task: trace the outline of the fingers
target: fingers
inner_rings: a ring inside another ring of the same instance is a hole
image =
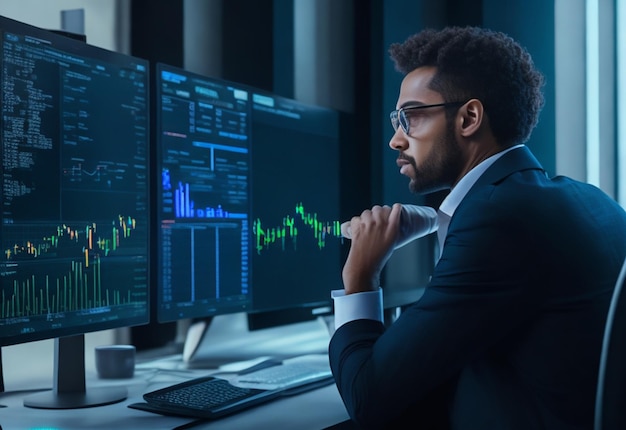
[[[402,205],[396,202],[393,207],[376,205],[369,209],[365,210],[358,216],[352,217],[350,221],[347,221],[341,224],[341,233],[344,238],[353,239],[357,230],[360,231],[371,230],[374,228],[382,228],[389,227],[390,230],[396,229],[399,224]]]
[[[394,241],[397,234],[397,225],[392,224],[398,222],[400,207],[394,208],[387,206],[375,206],[370,209],[364,211],[358,216],[353,217],[349,223],[351,238],[352,242],[348,256],[342,272],[342,276],[344,283],[344,288],[347,293],[367,291],[373,291],[379,284],[379,279],[382,268],[391,254]]]
[[[378,205],[373,206],[371,209],[365,210],[359,216],[355,216],[349,221],[342,223],[340,227],[341,234],[345,239],[353,239],[353,228],[359,226],[364,222],[370,222],[370,220],[378,220],[386,222],[388,221],[391,227],[399,225],[402,205],[396,202],[391,208],[386,205],[382,206]]]
[[[436,210],[429,206],[405,205],[396,202],[391,208],[391,211],[388,216],[388,225],[390,229],[396,229],[398,233],[395,248],[401,247],[415,239],[423,237],[437,230],[438,224],[438,219]],[[388,207],[384,206],[374,206],[373,208],[352,219],[341,224],[341,233],[344,238],[349,239],[353,239],[353,228],[352,221],[356,225],[362,221],[362,217],[372,216],[368,213],[375,212],[377,208],[384,209]]]

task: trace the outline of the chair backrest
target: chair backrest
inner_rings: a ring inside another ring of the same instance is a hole
[[[607,317],[601,354],[596,398],[594,430],[626,429],[626,293],[624,284],[626,283],[626,261],[625,261],[618,277],[612,297]]]

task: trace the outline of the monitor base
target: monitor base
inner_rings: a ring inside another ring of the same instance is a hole
[[[183,351],[183,360],[188,367],[215,368],[228,363],[255,359],[259,357],[270,357],[282,359],[308,354],[327,354],[330,337],[328,326],[324,318],[320,317],[314,320],[258,330],[249,330],[247,324],[247,317],[244,312],[235,314],[215,316],[210,322],[200,321],[191,325],[188,332]]]
[[[92,388],[84,392],[70,393],[57,393],[50,391],[34,394],[29,396],[24,399],[24,406],[33,408],[46,409],[70,409],[100,406],[119,402],[127,399],[127,389],[119,387],[108,387],[104,388]]]

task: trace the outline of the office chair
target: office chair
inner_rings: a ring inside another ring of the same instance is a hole
[[[626,293],[624,285],[626,281],[626,260],[619,274],[610,304],[605,327],[600,363],[596,398],[594,430],[626,429]]]

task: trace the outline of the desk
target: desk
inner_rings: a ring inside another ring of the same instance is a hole
[[[169,417],[127,408],[129,404],[142,401],[143,393],[210,372],[196,369],[184,369],[181,358],[174,356],[156,360],[139,363],[133,379],[115,380],[102,380],[97,377],[90,358],[86,359],[86,388],[123,385],[128,389],[128,398],[121,402],[109,405],[84,409],[52,410],[27,408],[23,406],[23,398],[31,393],[23,390],[36,390],[50,387],[52,383],[51,366],[30,367],[27,378],[19,377],[25,384],[16,379],[9,366],[4,366],[7,392],[0,397],[0,404],[8,406],[0,409],[0,425],[3,430],[30,430],[40,428],[52,428],[61,430],[88,429],[124,430],[129,429],[171,430],[195,420],[186,418]],[[197,425],[192,429],[235,429],[239,430],[280,428],[305,430],[310,429],[319,430],[349,419],[335,385],[331,385],[291,397],[283,398],[218,420]],[[51,361],[52,352],[39,351]]]

